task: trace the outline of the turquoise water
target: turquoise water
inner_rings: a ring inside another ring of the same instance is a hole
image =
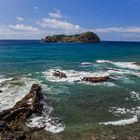
[[[4,41],[0,40],[0,88],[3,92],[0,93],[0,106],[1,110],[6,109],[14,105],[14,103],[25,95],[28,91],[33,83],[38,83],[42,85],[42,93],[49,98],[52,103],[53,110],[52,114],[53,114],[61,119],[61,124],[65,126],[65,129],[72,129],[76,127],[93,127],[101,122],[116,121],[126,119],[130,119],[135,117],[139,118],[140,104],[140,67],[133,65],[133,62],[140,62],[140,43],[124,42],[102,42],[98,44],[74,44],[58,43],[46,44],[40,41]],[[112,76],[112,80],[103,83],[95,84],[87,83],[83,82],[79,83],[75,83],[74,81],[85,76],[105,76],[107,75]],[[68,77],[65,79],[59,79],[52,76],[53,69],[57,69],[66,73]]]

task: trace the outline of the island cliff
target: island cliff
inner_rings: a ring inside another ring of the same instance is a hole
[[[43,41],[47,43],[54,42],[68,42],[83,43],[96,43],[100,42],[100,39],[95,33],[91,32],[87,32],[85,33],[73,35],[59,35],[47,36],[46,38],[42,39]]]

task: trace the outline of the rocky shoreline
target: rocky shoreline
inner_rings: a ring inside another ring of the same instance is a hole
[[[18,101],[14,107],[10,109],[2,111],[0,114],[0,138],[3,140],[23,139],[25,139],[27,136],[27,131],[28,133],[32,131],[33,131],[33,129],[38,129],[36,128],[28,128],[25,123],[26,123],[26,119],[32,114],[34,113],[37,114],[41,114],[42,112],[42,106],[40,102],[42,97],[41,94],[41,86],[40,86],[37,84],[33,84],[30,91],[22,100]]]
[[[111,125],[107,126],[102,125],[86,130],[82,130],[78,131],[78,129],[71,131],[64,131],[60,133],[56,134],[54,134],[44,130],[44,128],[29,128],[26,124],[26,120],[30,115],[34,113],[40,115],[41,115],[42,111],[42,105],[40,102],[42,98],[41,92],[41,88],[42,87],[37,84],[33,84],[31,88],[30,92],[12,108],[1,112],[0,115],[0,140],[82,140],[80,139],[89,140],[135,140],[139,140],[140,136],[139,131],[140,127],[140,123],[138,122],[130,125],[122,126],[115,126],[115,127]]]
[[[43,106],[41,102],[43,98],[41,92],[41,86],[37,84],[33,84],[30,91],[24,98],[17,102],[13,108],[6,110],[2,111],[0,114],[0,140],[82,140],[80,139],[89,140],[139,140],[140,138],[140,132],[139,134],[140,127],[140,123],[139,121],[132,124],[128,124],[123,126],[116,126],[110,125],[106,126],[102,125],[96,126],[86,129],[82,130],[77,130],[80,128],[75,128],[75,130],[66,130],[56,134],[51,133],[46,130],[44,130],[44,127],[36,128],[38,127],[32,127],[32,128],[26,125],[27,121],[27,119],[33,114],[37,114],[38,116],[42,116]],[[85,77],[83,76],[80,81],[73,81],[76,82],[84,82],[97,83],[109,81],[114,78],[109,75],[110,76],[94,77]],[[59,78],[67,78],[68,74],[60,70],[55,70],[51,73],[54,77]],[[136,65],[139,66],[139,63],[135,63],[132,65]],[[49,105],[49,101],[45,101],[48,103]]]

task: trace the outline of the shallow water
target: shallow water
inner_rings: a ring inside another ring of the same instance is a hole
[[[76,127],[86,128],[89,126],[100,125],[100,123],[107,124],[124,124],[126,121],[126,124],[132,123],[139,120],[140,104],[139,105],[140,97],[140,67],[133,65],[133,62],[140,62],[140,43],[122,42],[102,42],[98,44],[72,44],[58,43],[48,44],[38,41],[4,41],[0,40],[0,88],[3,92],[0,93],[0,111],[11,107],[28,92],[33,83],[38,83],[42,85],[43,95],[49,97],[52,103],[49,107],[50,112],[44,111],[43,118],[39,118],[38,116],[32,116],[28,125],[33,126],[46,124],[45,126],[47,130],[55,133],[65,129],[72,129]],[[108,76],[109,74],[113,79],[107,82],[93,84],[86,82],[75,83],[74,81],[82,78],[86,76]],[[52,76],[52,73],[54,69],[60,70],[67,74],[67,78],[58,79]],[[60,118],[60,122],[58,123],[53,122],[52,116],[54,115],[58,118]],[[48,107],[45,103],[44,106]]]

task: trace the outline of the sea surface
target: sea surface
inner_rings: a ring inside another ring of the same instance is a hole
[[[99,125],[122,125],[130,124],[138,121],[140,112],[140,68],[132,63],[136,62],[140,62],[140,43],[136,42],[135,43],[129,42],[102,42],[97,44],[53,43],[48,44],[35,40],[0,40],[0,111],[10,108],[19,100],[27,94],[33,83],[39,83],[42,87],[42,93],[44,96],[42,103],[44,106],[43,116],[32,115],[27,121],[27,125],[31,127],[35,126],[40,127],[44,126],[46,130],[55,133],[62,131],[83,130],[83,129],[92,128]],[[86,82],[75,83],[74,80],[79,80],[87,76],[110,76],[112,79],[107,82],[98,83],[94,84]],[[66,73],[67,77],[61,79],[53,77],[52,74],[56,69]]]

